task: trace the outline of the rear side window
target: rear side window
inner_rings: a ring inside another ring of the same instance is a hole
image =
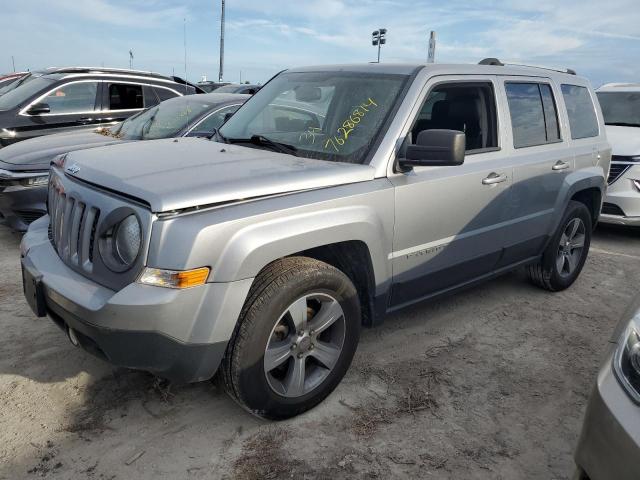
[[[127,110],[142,109],[144,106],[143,91],[142,85],[124,84],[109,84],[108,90],[109,104],[109,110]]]
[[[509,82],[505,84],[512,125],[514,148],[523,148],[556,142],[560,140],[560,134],[556,107],[551,88],[548,84],[534,83]]]
[[[572,139],[578,139],[599,136],[599,128],[594,105],[590,94],[586,87],[564,84],[561,87],[568,115]]]
[[[154,87],[154,89],[160,100],[161,101],[162,101],[179,96],[177,93],[171,90],[163,88],[158,87]]]

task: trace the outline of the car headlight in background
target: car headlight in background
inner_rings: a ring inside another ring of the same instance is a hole
[[[25,178],[18,181],[22,186],[29,187],[34,187],[47,186],[49,178],[48,175],[44,175],[40,176],[36,176]]]
[[[614,356],[614,370],[619,381],[635,402],[640,403],[640,312],[632,318],[619,341],[618,347]]]
[[[142,229],[139,221],[136,215],[130,214],[108,229],[102,236],[99,243],[100,252],[102,259],[108,268],[114,271],[119,272],[127,270],[133,266],[139,255],[142,245]]]

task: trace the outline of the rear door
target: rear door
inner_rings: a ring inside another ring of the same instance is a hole
[[[507,149],[512,160],[513,170],[512,202],[509,217],[510,224],[504,256],[501,260],[500,266],[509,265],[538,255],[542,250],[551,231],[555,209],[560,208],[560,193],[565,179],[574,169],[574,155],[568,140],[569,134],[564,117],[558,107],[561,103],[561,91],[549,78],[504,77],[501,84],[510,125]]]
[[[450,129],[464,131],[467,137],[467,154],[463,165],[443,167],[415,167],[408,173],[395,173],[388,177],[395,187],[395,227],[392,257],[393,279],[391,307],[398,307],[472,281],[490,273],[495,269],[503,250],[512,176],[510,161],[501,149],[504,139],[501,133],[503,120],[496,96],[496,78],[491,76],[432,77],[427,83],[416,108],[405,141],[412,141],[420,131],[431,129]]]

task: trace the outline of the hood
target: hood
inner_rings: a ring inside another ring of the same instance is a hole
[[[197,138],[180,138],[131,143],[75,152],[68,155],[65,166],[66,173],[91,183],[141,199],[149,204],[153,212],[162,212],[264,196],[365,181],[374,179],[374,168],[367,165],[351,164],[301,158],[265,150],[224,144]]]
[[[15,170],[48,170],[50,161],[57,155],[73,151],[124,142],[115,138],[99,134],[92,131],[84,131],[82,132],[64,133],[47,135],[18,142],[0,149],[0,161],[6,164],[11,164],[16,166]]]
[[[612,147],[612,154],[618,156],[640,156],[640,127],[631,127],[608,125],[606,127],[607,138]]]

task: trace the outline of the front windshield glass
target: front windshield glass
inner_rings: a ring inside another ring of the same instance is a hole
[[[598,92],[597,94],[606,125],[611,125],[640,127],[640,92]]]
[[[197,99],[197,95],[191,96],[179,97],[165,101],[130,118],[109,130],[100,131],[100,133],[111,135],[128,140],[149,140],[173,137],[202,117],[202,115],[213,108],[213,104]]]
[[[10,110],[20,105],[34,95],[44,90],[53,86],[54,80],[46,77],[37,77],[29,75],[18,85],[11,84],[10,86],[14,85],[14,87],[2,95],[0,97],[0,110]]]
[[[370,148],[380,134],[407,80],[407,75],[337,72],[293,72],[281,74],[266,85],[248,102],[235,113],[220,129],[221,137],[231,143],[247,143],[259,137],[291,147],[297,156],[351,163],[364,163]],[[257,139],[251,146],[262,148],[272,148],[273,144]]]

